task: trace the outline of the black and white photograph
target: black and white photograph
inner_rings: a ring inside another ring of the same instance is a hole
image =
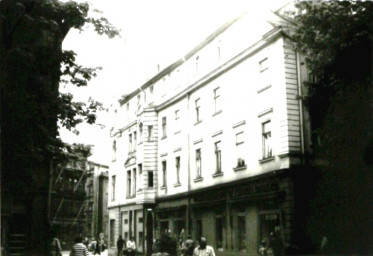
[[[224,0],[0,0],[0,66],[1,112],[0,126],[1,256],[278,256],[373,255],[373,1]]]

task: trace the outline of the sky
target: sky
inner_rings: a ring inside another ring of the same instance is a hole
[[[109,0],[90,0],[90,10],[98,9],[116,27],[121,30],[121,36],[110,40],[105,36],[99,36],[88,27],[82,32],[71,30],[64,41],[63,50],[74,50],[77,54],[77,62],[82,65],[94,67],[99,65],[103,68],[94,79],[90,81],[88,86],[83,88],[75,88],[71,86],[61,86],[60,91],[72,93],[76,101],[86,101],[90,96],[108,107],[122,95],[132,91],[140,86],[155,73],[158,63],[161,68],[169,65],[182,57],[190,50],[228,20],[236,17],[244,11],[259,18],[264,9],[281,6],[278,0],[257,1],[231,0]],[[89,160],[103,164],[108,164],[111,159],[111,149],[108,124],[110,117],[105,111],[98,115],[97,123],[100,125],[90,125],[82,124],[78,126],[79,137],[65,130],[60,130],[61,139],[69,143],[81,143],[94,145],[93,154]]]

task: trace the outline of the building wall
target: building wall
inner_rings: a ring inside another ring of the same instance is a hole
[[[116,158],[110,166],[109,180],[116,176],[115,198],[109,202],[110,218],[118,220],[117,209],[126,211],[145,210],[145,206],[155,213],[154,235],[160,236],[164,230],[169,230],[178,238],[182,228],[196,238],[203,234],[212,243],[219,254],[257,254],[260,239],[267,239],[270,231],[278,230],[285,243],[290,241],[295,229],[293,222],[295,205],[292,179],[289,173],[302,164],[302,156],[305,147],[304,122],[305,113],[299,100],[303,87],[299,73],[306,74],[304,67],[300,67],[299,57],[284,37],[280,28],[272,27],[267,23],[253,22],[252,16],[248,15],[223,26],[182,59],[161,71],[142,86],[124,98],[116,111],[118,118],[112,133],[112,139],[116,141]],[[136,170],[136,195],[126,196],[127,172]],[[128,150],[131,133],[132,139],[136,130],[137,136],[136,150]],[[115,225],[115,232],[125,232],[128,224],[121,221]],[[220,145],[221,171],[217,167],[217,154],[216,145]],[[200,150],[200,176],[197,171],[197,150]],[[149,171],[153,171],[153,187],[149,188]],[[151,124],[153,134],[149,140],[147,128]],[[195,109],[198,104],[199,119]],[[139,174],[139,164],[143,166]],[[139,140],[141,126],[143,131]]]

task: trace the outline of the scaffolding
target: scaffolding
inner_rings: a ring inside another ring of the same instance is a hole
[[[79,158],[62,166],[58,166],[52,171],[51,188],[50,221],[52,228],[60,237],[61,241],[68,247],[72,246],[76,235],[90,235],[91,233],[87,224],[87,211],[88,201],[91,196],[92,191],[87,188],[92,175],[86,158]]]

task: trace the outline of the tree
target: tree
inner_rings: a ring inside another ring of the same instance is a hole
[[[102,106],[93,100],[87,104],[73,101],[72,95],[58,93],[59,83],[68,83],[78,86],[86,86],[89,80],[96,75],[97,67],[89,68],[78,65],[75,61],[76,54],[72,51],[62,51],[62,42],[71,28],[82,29],[84,25],[91,24],[98,34],[110,37],[117,36],[119,32],[104,17],[96,18],[88,17],[89,4],[83,3],[78,3],[71,1],[64,3],[54,0],[2,0],[0,4],[0,79],[2,100],[1,104],[2,158],[2,204],[10,207],[2,207],[2,214],[10,209],[12,204],[21,203],[27,210],[28,214],[25,222],[30,225],[22,225],[16,220],[2,218],[3,222],[9,221],[9,229],[14,228],[19,224],[19,229],[27,228],[30,238],[28,242],[30,251],[38,255],[45,253],[48,247],[49,225],[47,221],[47,209],[48,183],[50,175],[51,160],[55,164],[66,156],[66,146],[58,136],[58,126],[63,126],[73,131],[77,124],[84,121],[94,124],[95,114]],[[46,232],[34,232],[39,229]],[[24,230],[13,230],[16,232]]]
[[[299,13],[295,18],[291,28],[288,33],[295,43],[296,50],[306,55],[306,63],[310,71],[310,79],[307,83],[308,96],[304,99],[310,113],[313,133],[313,148],[312,165],[321,170],[320,179],[316,185],[317,189],[316,195],[310,202],[307,231],[315,244],[319,247],[322,235],[326,235],[334,253],[367,253],[373,250],[370,239],[373,233],[373,226],[371,214],[373,203],[373,168],[372,163],[373,155],[372,151],[373,139],[373,89],[372,85],[373,65],[373,2],[347,1],[332,1],[328,2],[314,1],[302,1],[297,4]]]

